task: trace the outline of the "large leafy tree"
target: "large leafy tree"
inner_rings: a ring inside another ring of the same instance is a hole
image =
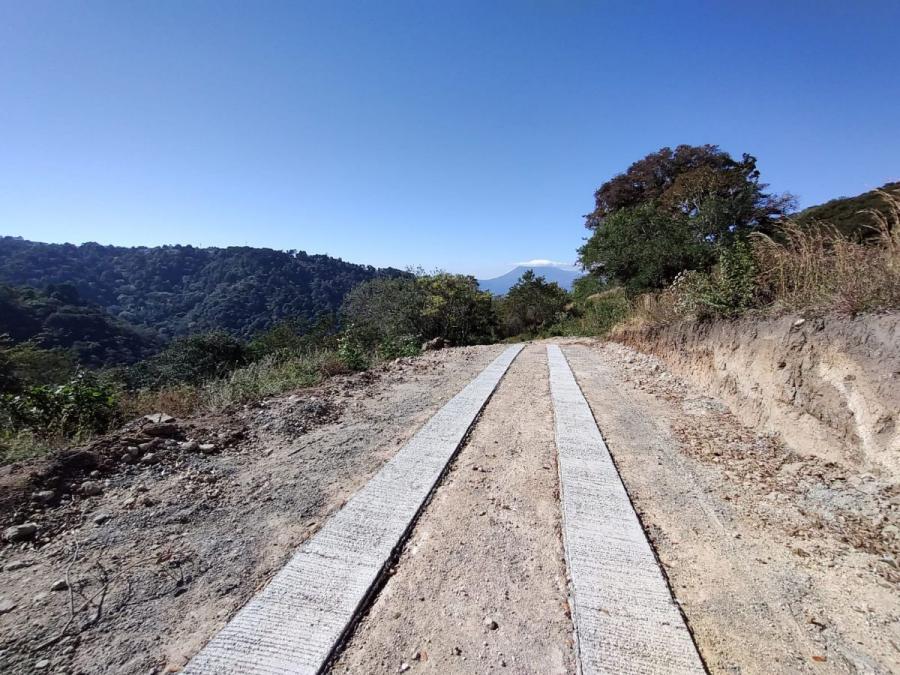
[[[581,264],[587,269],[635,289],[657,288],[670,283],[683,269],[706,269],[715,262],[717,246],[728,244],[752,231],[767,231],[794,206],[791,195],[772,195],[761,181],[755,158],[745,153],[738,161],[714,145],[692,146],[682,145],[673,150],[664,148],[636,162],[625,172],[604,183],[595,193],[595,210],[586,217],[586,225],[593,234],[579,251]]]
[[[553,322],[564,309],[569,295],[555,282],[547,282],[544,277],[535,275],[534,271],[529,269],[522,275],[517,283],[510,288],[501,304],[505,330],[507,334],[514,335],[527,331],[534,331]]]

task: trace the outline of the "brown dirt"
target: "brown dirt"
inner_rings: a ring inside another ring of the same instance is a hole
[[[900,482],[900,330],[900,311],[853,317],[829,316],[805,319],[795,315],[766,319],[751,317],[730,322],[692,323],[647,327],[621,333],[617,339],[638,350],[658,356],[676,374],[729,404],[743,423],[761,430],[778,433],[794,450]]]
[[[133,425],[84,449],[44,461],[17,465],[4,471],[4,484],[17,486],[17,495],[9,496],[2,511],[3,528],[31,520],[40,526],[35,541],[1,545],[0,671],[72,673],[145,673],[177,670],[275,572],[311,533],[376,471],[415,430],[503,350],[497,346],[437,351],[354,376],[332,378],[325,386],[219,414],[178,421],[173,439],[153,451],[159,461],[149,465],[123,457],[127,446],[150,440],[141,425]],[[178,447],[176,437],[216,444],[213,455]],[[54,489],[55,497],[45,506],[28,500],[32,490]],[[96,481],[103,491],[93,497],[79,492],[84,479]],[[52,591],[55,581],[67,579],[69,589]],[[101,524],[93,522],[100,513],[110,518]]]
[[[707,664],[713,673],[770,673],[774,672],[887,673],[900,671],[900,606],[897,527],[900,516],[897,482],[852,470],[812,455],[797,453],[770,435],[760,435],[743,426],[724,403],[704,395],[670,374],[659,360],[616,344],[565,347],[577,378],[593,410],[631,496],[661,560]]]
[[[552,674],[574,672],[571,619],[568,614],[565,568],[561,541],[554,431],[545,347],[531,345],[518,356],[485,409],[471,437],[416,526],[396,568],[331,672],[340,673],[395,673],[408,667],[408,672],[454,673],[497,672]],[[484,624],[495,620],[497,628]]]

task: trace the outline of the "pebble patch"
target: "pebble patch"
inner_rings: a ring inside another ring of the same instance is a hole
[[[523,346],[510,346],[440,410],[398,452],[314,537],[304,544],[282,570],[190,661],[182,672],[188,675],[230,674],[267,675],[320,673],[326,666],[371,593],[476,418]]]
[[[588,405],[560,348],[556,344],[547,347],[558,451],[564,547],[569,575],[580,672],[586,675],[601,673],[641,674],[654,673],[704,673],[705,669],[680,612],[674,602],[667,584]]]

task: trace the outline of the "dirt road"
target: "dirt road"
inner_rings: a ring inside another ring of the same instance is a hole
[[[0,670],[7,672],[161,673],[178,671],[294,554],[313,544],[322,525],[423,429],[426,422],[503,351],[503,346],[444,350],[231,415],[181,423],[184,434],[201,440],[241,432],[208,456],[171,446],[158,463],[120,465],[92,479],[102,485],[98,495],[76,489],[52,506],[26,505],[14,517],[38,521],[38,543],[8,544],[0,551],[3,588],[0,609]],[[677,602],[704,666],[714,673],[900,673],[900,599],[897,565],[898,485],[798,452],[739,424],[724,404],[674,378],[657,360],[618,345],[561,339],[562,351],[595,420],[668,585],[665,600]],[[552,408],[546,344],[530,344],[513,361],[404,536],[365,603],[346,609],[351,619],[330,668],[335,673],[575,673],[579,663],[579,639],[600,624],[585,625],[573,611],[572,567],[564,552],[555,425],[566,422]],[[628,586],[635,606],[616,605],[627,620],[640,621],[644,588]],[[578,499],[575,508],[602,522],[608,507]],[[601,648],[622,649],[630,635],[599,635]],[[614,536],[597,549],[594,573],[617,545]],[[303,640],[302,629],[288,639]]]

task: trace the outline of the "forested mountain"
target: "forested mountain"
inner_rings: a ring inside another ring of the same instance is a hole
[[[148,329],[138,329],[110,316],[101,308],[87,304],[80,298],[76,289],[69,285],[49,286],[46,293],[31,289],[0,285],[0,335],[14,344],[29,342],[39,348],[71,350],[72,355],[79,363],[96,366],[135,362],[156,352],[160,346],[160,340]]]
[[[38,243],[11,237],[0,237],[0,282],[43,289],[55,284],[73,284],[82,300],[99,305],[123,321],[152,328],[165,338],[222,328],[235,335],[249,337],[287,318],[311,319],[322,313],[337,311],[346,293],[356,284],[380,275],[397,276],[404,272],[348,263],[325,255],[309,255],[301,251],[281,251],[250,247],[204,248],[177,246],[127,248],[89,243],[83,245]]]

